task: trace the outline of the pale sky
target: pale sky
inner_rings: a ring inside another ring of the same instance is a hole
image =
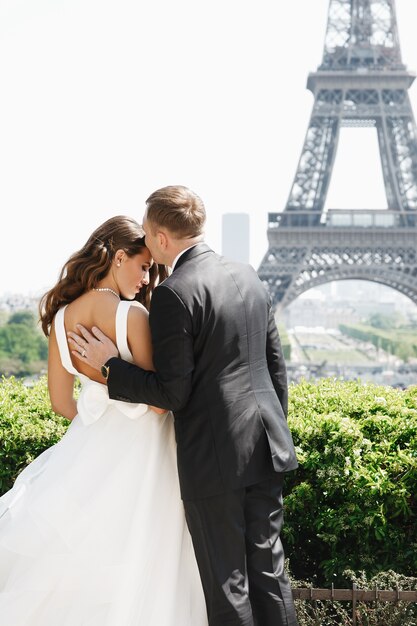
[[[145,198],[158,187],[181,183],[194,189],[205,201],[208,216],[206,239],[216,250],[221,251],[221,214],[228,212],[248,212],[251,226],[251,263],[257,268],[267,248],[267,213],[284,208],[296,169],[313,104],[313,95],[305,89],[308,71],[315,71],[321,61],[329,0],[209,0],[35,0],[0,0],[0,208],[1,212],[0,295],[5,292],[37,293],[52,286],[69,254],[80,248],[93,230],[111,215],[128,214],[141,221]],[[386,207],[374,129],[343,129],[327,204],[332,208]],[[397,0],[397,13],[403,58],[409,69],[417,69],[416,0]],[[409,93],[417,116],[417,88],[414,84]]]

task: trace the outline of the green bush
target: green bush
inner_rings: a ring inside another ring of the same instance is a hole
[[[296,578],[310,581],[316,586],[328,585],[333,582],[343,586],[350,583],[344,570],[363,571],[369,578],[381,571],[393,570],[412,577],[417,571],[417,386],[405,391],[354,382],[327,381],[305,382],[290,387],[289,421],[299,458],[300,469],[287,475],[285,494],[285,520],[283,536],[292,571]],[[12,378],[0,381],[0,493],[9,489],[20,470],[44,450],[62,437],[69,425],[66,420],[54,414],[50,407],[45,377],[30,389]]]
[[[289,414],[289,420],[301,468],[287,476],[285,495],[286,521],[284,527],[284,538],[293,573],[297,578],[311,580],[317,585],[346,582],[343,572],[347,570],[364,571],[371,576],[383,570],[392,570],[413,576],[417,571],[417,386],[405,391],[357,382],[342,382],[325,379],[316,383],[304,382],[291,387]]]
[[[0,494],[10,489],[17,475],[23,468],[48,447],[58,442],[67,429],[69,422],[52,411],[47,390],[46,378],[44,377],[31,388],[25,387],[23,383],[13,378],[2,378],[0,384]]]

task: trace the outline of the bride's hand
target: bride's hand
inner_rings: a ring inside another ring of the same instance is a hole
[[[82,324],[77,324],[76,327],[80,334],[69,331],[67,332],[68,340],[70,345],[72,354],[78,358],[82,362],[99,371],[101,370],[101,366],[107,362],[110,358],[119,356],[118,350],[114,343],[96,327],[93,327],[91,334]]]

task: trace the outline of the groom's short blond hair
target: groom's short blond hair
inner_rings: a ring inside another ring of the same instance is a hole
[[[165,228],[177,238],[192,238],[202,236],[206,217],[204,204],[202,200],[198,195],[188,188],[183,186],[168,186],[157,190],[150,195],[146,202],[146,217],[152,230],[159,227]]]

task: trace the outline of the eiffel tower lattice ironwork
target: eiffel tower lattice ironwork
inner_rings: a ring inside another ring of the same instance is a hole
[[[308,76],[307,88],[313,92],[315,100],[299,163],[284,212],[268,214],[268,236],[269,248],[257,272],[268,288],[275,305],[282,309],[307,289],[335,280],[348,279],[363,279],[385,284],[401,292],[417,304],[417,130],[408,94],[415,77],[402,62],[399,41],[394,0],[330,0],[322,65]],[[341,126],[375,126],[377,133],[388,208],[380,210],[332,209],[325,211],[325,202],[335,157]]]

